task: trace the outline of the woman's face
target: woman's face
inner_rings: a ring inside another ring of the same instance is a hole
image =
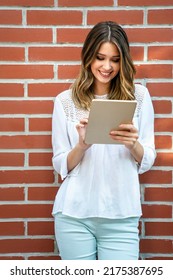
[[[103,91],[105,94],[104,90],[108,90],[112,79],[118,74],[120,67],[120,56],[119,51],[116,45],[112,43],[108,42],[104,42],[101,46],[96,55],[96,57],[91,64],[91,70],[95,78],[95,84],[94,82],[95,90],[101,92],[103,87]],[[100,94],[97,91],[96,94]]]

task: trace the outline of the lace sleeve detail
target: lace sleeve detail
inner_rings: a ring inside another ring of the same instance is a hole
[[[137,102],[136,115],[138,116],[141,110],[143,103],[145,95],[146,89],[145,87],[137,84],[135,86],[135,97]]]
[[[74,122],[78,122],[80,120],[84,118],[88,118],[89,114],[89,112],[87,110],[76,108],[72,100],[71,93],[71,92],[72,91],[68,90],[59,95],[58,97],[62,104],[67,120]]]

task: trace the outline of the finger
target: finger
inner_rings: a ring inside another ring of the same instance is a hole
[[[129,139],[138,139],[138,134],[137,132],[133,133],[135,132],[131,132],[124,130],[126,131],[122,130],[121,131],[119,130],[117,131],[112,131],[111,130],[110,135],[117,137],[121,137],[124,138],[122,137]]]
[[[84,127],[84,125],[79,123],[79,124],[76,125],[76,129],[78,130]]]
[[[115,140],[123,142],[125,141],[130,142],[136,142],[137,138],[138,137],[130,137],[119,135],[114,135],[116,136],[112,135],[110,136]]]
[[[81,124],[85,125],[88,124],[88,119],[86,117],[85,119],[81,119],[80,121],[80,125]]]
[[[131,140],[127,139],[118,137],[111,137],[112,139],[120,144],[127,146],[126,147],[131,149],[134,148],[135,145],[137,141],[137,139],[129,139]]]
[[[134,126],[133,124],[122,124],[120,125],[119,126],[119,130],[124,130],[132,132],[137,132],[137,130]]]

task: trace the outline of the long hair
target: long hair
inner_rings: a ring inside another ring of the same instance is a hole
[[[87,36],[82,49],[81,56],[81,67],[79,75],[75,81],[72,86],[72,97],[74,102],[77,107],[88,110],[90,109],[92,99],[94,98],[94,81],[94,77],[91,70],[91,64],[96,57],[98,52],[100,48],[103,43],[108,42],[114,43],[117,47],[119,51],[120,55],[120,69],[118,73],[111,81],[110,89],[108,93],[108,99],[127,100],[131,100],[135,99],[134,94],[134,82],[135,68],[130,55],[129,44],[127,36],[125,32],[120,25],[114,22],[110,21],[105,22],[101,22],[95,25],[91,30]]]

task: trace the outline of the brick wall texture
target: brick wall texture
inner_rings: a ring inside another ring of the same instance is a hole
[[[148,87],[151,95],[155,111],[155,134],[157,153],[157,158],[152,169],[140,177],[141,185],[141,197],[143,208],[143,216],[140,223],[140,259],[173,259],[173,102],[172,69],[173,51],[172,47],[173,0],[84,0],[0,0],[0,259],[59,259],[54,237],[53,220],[51,212],[55,195],[61,182],[57,175],[53,171],[52,165],[51,128],[51,121],[54,99],[57,94],[69,87],[78,72],[80,61],[80,53],[83,41],[90,28],[99,21],[112,20],[122,25],[128,34],[132,54],[137,70],[136,81]]]

